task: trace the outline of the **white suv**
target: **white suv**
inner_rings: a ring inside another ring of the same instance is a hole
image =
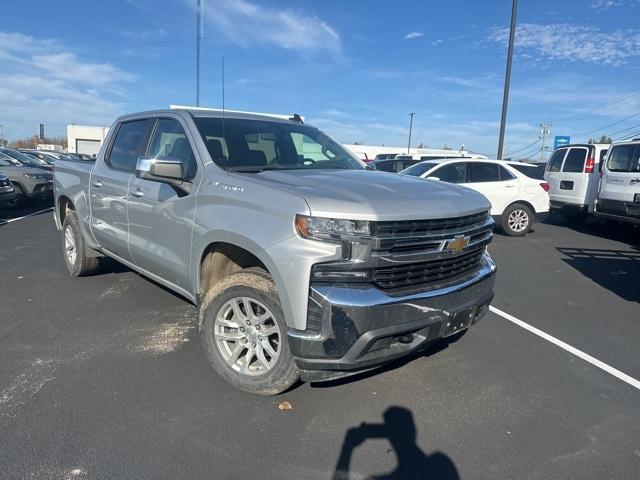
[[[540,221],[549,213],[548,183],[535,178],[539,171],[537,166],[523,163],[493,160],[461,159],[448,160],[426,160],[403,170],[400,174],[408,175],[460,184],[482,193],[492,204],[491,214],[504,232],[511,236],[523,236],[531,229],[536,217]]]
[[[599,173],[610,144],[575,144],[556,149],[552,155],[547,165],[545,177],[550,187],[550,204],[551,210],[560,212],[567,221],[574,222],[584,221],[593,211],[598,187]]]
[[[640,139],[634,139],[633,141],[613,144],[604,165],[595,207],[595,212],[597,216],[630,223],[640,224]]]

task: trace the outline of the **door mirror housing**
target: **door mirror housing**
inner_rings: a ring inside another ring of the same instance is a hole
[[[136,177],[143,179],[168,184],[172,186],[176,189],[184,193],[189,193],[190,189],[191,183],[186,180],[186,175],[184,165],[180,160],[169,158],[158,159],[142,157],[138,159],[136,167]]]

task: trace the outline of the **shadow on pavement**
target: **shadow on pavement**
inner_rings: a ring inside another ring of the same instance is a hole
[[[626,300],[633,302],[640,302],[640,264],[640,252],[602,249],[568,248],[557,247],[558,251],[565,256],[564,261],[584,275],[613,293]]]
[[[556,213],[553,213],[547,217],[544,223],[550,225],[569,228],[581,233],[599,237],[604,239],[618,241],[632,246],[640,244],[640,229],[629,224],[623,224],[591,218],[582,223],[571,223],[567,221],[560,215]]]
[[[379,424],[373,424],[363,423],[347,430],[333,476],[332,480],[349,480],[351,458],[356,449],[370,439],[388,439],[397,457],[397,467],[390,472],[370,477],[372,479],[399,480],[403,479],[438,480],[459,480],[459,474],[452,460],[442,452],[435,452],[427,455],[416,443],[417,432],[412,412],[406,408],[395,406],[387,409],[383,414],[384,422]]]

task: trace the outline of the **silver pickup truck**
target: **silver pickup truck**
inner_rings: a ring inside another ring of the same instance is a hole
[[[200,330],[206,354],[216,372],[239,389],[261,394],[278,394],[299,380],[324,381],[371,369],[417,351],[433,341],[461,332],[484,316],[493,295],[495,266],[486,250],[493,228],[489,202],[481,194],[455,185],[366,170],[363,164],[317,128],[304,124],[296,114],[292,119],[198,109],[176,109],[135,114],[119,118],[110,130],[95,163],[61,160],[55,163],[55,221],[61,233],[65,261],[71,276],[94,274],[102,256],[109,256],[180,294],[200,307]]]

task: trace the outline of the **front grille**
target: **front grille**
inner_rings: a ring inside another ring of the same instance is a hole
[[[460,217],[441,219],[406,221],[390,221],[376,222],[375,227],[374,236],[384,238],[411,237],[428,235],[445,234],[462,229],[466,229],[483,224],[490,217],[487,211]]]
[[[382,267],[374,269],[374,283],[381,289],[391,293],[400,293],[409,290],[423,289],[429,286],[446,284],[470,274],[478,269],[485,247],[458,255],[453,255],[428,261],[388,267]]]

